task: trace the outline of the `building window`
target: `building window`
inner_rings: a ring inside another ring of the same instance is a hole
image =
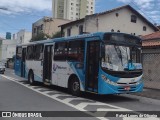
[[[79,11],[79,8],[76,8],[76,11]]]
[[[79,28],[79,34],[83,34],[83,25],[80,25]]]
[[[43,23],[41,26],[41,30],[43,30]]]
[[[71,28],[68,28],[67,31],[67,36],[71,36]]]
[[[114,29],[112,29],[111,32],[114,32]]]
[[[36,33],[36,28],[34,28],[34,33]]]
[[[73,3],[70,4],[73,5]]]
[[[116,31],[119,32],[120,32],[120,30]]]
[[[118,15],[120,14],[116,13],[116,17],[120,16]]]
[[[63,13],[63,10],[60,10],[61,13]]]
[[[137,19],[137,16],[135,15],[131,15],[131,22],[136,23]]]
[[[143,26],[143,31],[146,31],[147,30],[146,26]]]

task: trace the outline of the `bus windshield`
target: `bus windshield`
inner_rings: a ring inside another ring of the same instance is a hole
[[[140,62],[140,57],[141,49],[137,47],[133,46],[127,46],[113,45],[109,45],[105,44],[104,47],[103,51],[101,52],[103,52],[102,63],[102,68],[109,69],[107,70],[114,71],[131,71],[138,70],[142,69],[142,66]]]

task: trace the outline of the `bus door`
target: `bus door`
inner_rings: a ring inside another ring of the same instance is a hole
[[[26,58],[26,48],[22,48],[22,58],[21,71],[21,77],[25,77],[25,70]]]
[[[44,54],[43,67],[43,80],[46,85],[47,83],[50,84],[51,82],[51,78],[52,78],[51,74],[52,70],[52,55],[53,45],[46,45],[44,50]]]
[[[98,41],[89,41],[87,44],[86,64],[86,91],[94,92],[98,92],[98,78],[99,62],[99,58],[100,46],[100,42]]]

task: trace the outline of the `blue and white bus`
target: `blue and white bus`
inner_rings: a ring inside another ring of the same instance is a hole
[[[15,70],[15,74],[22,77],[26,78],[30,84],[34,84],[36,82],[42,82],[48,85],[54,85],[66,88],[74,95],[78,95],[82,91],[90,92],[103,95],[106,94],[119,94],[135,92],[142,92],[144,84],[143,83],[142,76],[141,49],[142,43],[141,39],[135,36],[128,34],[123,33],[99,32],[100,33],[85,34],[72,37],[51,39],[37,42],[32,42],[28,44],[22,45],[17,46],[16,53]]]

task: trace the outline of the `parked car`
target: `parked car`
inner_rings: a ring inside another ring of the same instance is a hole
[[[3,74],[4,74],[5,70],[5,65],[2,63],[0,63],[0,73]]]

